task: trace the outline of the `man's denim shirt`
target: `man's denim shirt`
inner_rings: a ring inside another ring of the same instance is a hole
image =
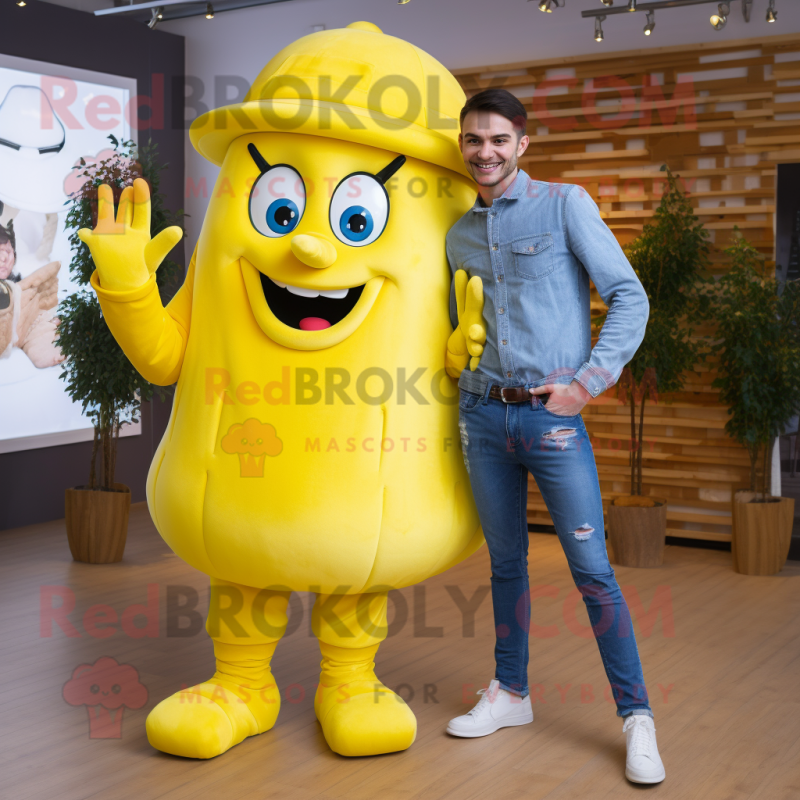
[[[521,169],[512,185],[488,208],[477,198],[474,206],[452,227],[445,240],[451,273],[463,268],[470,276],[481,276],[484,289],[484,316],[488,338],[476,372],[464,368],[459,379],[459,388],[485,396],[490,385],[535,387],[549,383],[569,384],[575,379],[594,397],[613,385],[643,340],[650,307],[642,285],[591,196],[579,185],[535,181]],[[609,310],[597,344],[591,349],[590,300],[590,277]],[[451,284],[450,317],[454,328],[457,324],[454,284]]]

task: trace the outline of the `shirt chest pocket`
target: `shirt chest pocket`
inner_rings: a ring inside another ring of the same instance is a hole
[[[542,233],[528,236],[515,240],[511,243],[516,275],[522,279],[535,280],[548,276],[555,268],[554,247],[553,236],[549,233]]]

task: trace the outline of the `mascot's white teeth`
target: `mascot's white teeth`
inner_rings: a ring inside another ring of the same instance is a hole
[[[314,298],[320,296],[335,299],[342,299],[346,297],[349,291],[349,288],[329,290],[315,290],[302,287],[293,286],[270,278],[270,280],[278,286],[286,289],[291,293],[301,297]]]

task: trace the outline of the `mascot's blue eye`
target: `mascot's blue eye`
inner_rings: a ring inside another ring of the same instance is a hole
[[[339,184],[333,194],[330,206],[330,224],[333,232],[339,240],[345,244],[356,247],[369,245],[379,237],[386,227],[389,213],[389,202],[388,195],[384,187],[373,175],[366,173],[352,173]]]
[[[266,220],[267,224],[272,231],[279,234],[284,234],[293,230],[298,224],[300,217],[300,212],[297,205],[293,200],[286,198],[282,198],[272,202],[269,206],[266,213]]]
[[[374,229],[374,222],[372,213],[366,208],[362,206],[351,206],[342,213],[340,220],[340,230],[344,237],[350,241],[355,242],[361,242],[368,238]]]
[[[249,214],[252,225],[261,235],[272,238],[279,238],[295,230],[301,221],[305,209],[306,195],[304,183],[298,172],[288,165],[277,165],[264,171],[254,184],[249,201]]]

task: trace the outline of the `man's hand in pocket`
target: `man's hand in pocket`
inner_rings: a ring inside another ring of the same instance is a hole
[[[539,396],[549,394],[546,404],[547,410],[558,416],[572,417],[578,415],[586,404],[591,399],[591,395],[578,381],[573,381],[569,384],[549,384],[530,389],[530,394]]]

